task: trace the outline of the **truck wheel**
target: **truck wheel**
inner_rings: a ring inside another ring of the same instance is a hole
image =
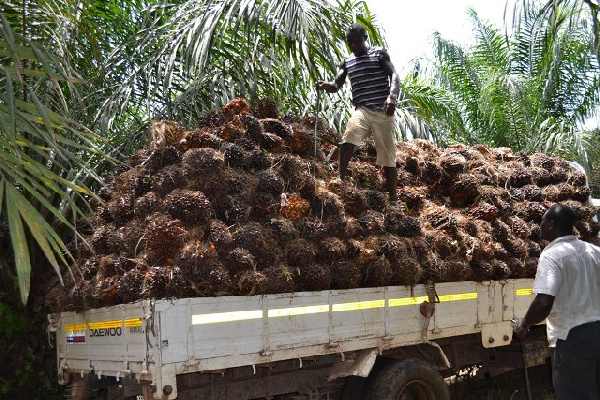
[[[364,392],[367,400],[450,400],[449,390],[440,373],[432,368],[422,360],[416,359],[406,359],[392,362],[374,373],[369,379]]]

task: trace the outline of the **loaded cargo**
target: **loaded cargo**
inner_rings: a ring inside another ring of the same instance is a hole
[[[184,131],[176,122],[156,121],[150,129],[151,140],[108,180],[88,222],[78,224],[86,239],[69,244],[77,257],[70,283],[51,292],[58,313],[50,316],[52,330],[56,330],[61,383],[73,382],[74,395],[81,398],[88,389],[117,383],[128,393],[153,398],[332,398],[327,396],[387,398],[379,389],[392,373],[418,371],[417,385],[398,388],[424,398],[448,398],[442,377],[463,366],[479,364],[497,348],[514,348],[510,319],[524,314],[531,299],[531,282],[543,243],[538,224],[548,206],[561,201],[573,207],[578,216],[577,235],[597,244],[599,227],[584,173],[559,157],[513,153],[510,149],[456,145],[441,149],[422,139],[398,144],[398,195],[403,209],[388,209],[382,172],[373,163],[374,148],[370,143],[350,161],[350,181],[342,186],[335,182],[338,134],[312,118],[281,118],[267,106],[255,112],[244,99],[234,99],[219,113],[208,113],[195,131]],[[522,364],[521,354],[508,351],[494,367],[496,372]],[[542,331],[532,341],[532,363],[544,362],[544,336]],[[359,374],[364,380],[345,379]]]

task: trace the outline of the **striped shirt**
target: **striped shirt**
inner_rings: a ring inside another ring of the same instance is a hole
[[[351,83],[353,102],[357,108],[362,106],[374,111],[383,111],[384,104],[389,94],[390,86],[388,74],[383,69],[380,63],[383,57],[383,49],[378,47],[370,47],[364,55],[357,57],[353,54],[345,58],[342,63],[342,68],[346,71]]]

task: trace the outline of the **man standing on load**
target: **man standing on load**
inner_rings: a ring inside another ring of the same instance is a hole
[[[517,321],[513,331],[520,340],[526,337],[528,328],[546,319],[546,326],[549,345],[552,350],[552,367],[553,383],[558,400],[600,400],[600,248],[579,239],[573,234],[573,228],[576,218],[573,208],[559,204],[549,208],[543,216],[541,226],[541,237],[550,241],[541,254],[532,290],[536,295],[524,318]]]
[[[348,74],[352,88],[352,96],[355,110],[347,125],[343,138],[339,156],[339,177],[343,186],[349,161],[355,149],[369,134],[373,135],[377,153],[376,164],[383,166],[389,194],[390,208],[398,208],[396,191],[397,180],[395,136],[395,120],[394,116],[400,85],[400,80],[386,50],[378,47],[366,47],[367,36],[364,27],[357,23],[352,23],[346,31],[346,41],[353,54],[347,57],[341,62],[336,76],[333,82],[317,81],[316,88],[331,93],[337,92],[344,83]]]

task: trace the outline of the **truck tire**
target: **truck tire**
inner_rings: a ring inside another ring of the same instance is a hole
[[[419,359],[406,359],[395,361],[378,370],[370,377],[363,392],[367,400],[450,400],[449,390],[440,373],[432,368],[425,362]]]

